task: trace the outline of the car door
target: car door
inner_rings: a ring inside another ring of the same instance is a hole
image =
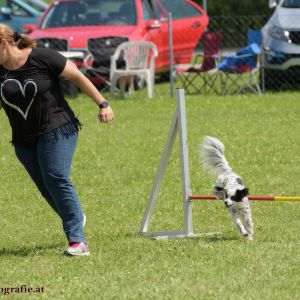
[[[202,8],[191,1],[187,0],[155,0],[159,1],[172,16],[173,55],[175,63],[185,63],[190,62],[195,48],[199,40],[206,29],[208,25],[208,17],[206,13]],[[162,30],[167,31],[167,21],[162,22]]]
[[[169,69],[169,51],[168,14],[171,13],[172,17],[173,58],[175,63],[186,63],[191,61],[194,50],[200,38],[208,25],[208,18],[206,13],[200,7],[188,0],[142,0],[143,12],[143,17],[148,31],[147,34],[147,40],[151,41],[156,44],[159,53],[156,62],[156,69],[165,70]]]
[[[164,66],[168,65],[168,60],[166,63],[164,52],[165,54],[167,44],[165,40],[165,30],[162,30],[161,25],[161,13],[158,8],[156,4],[156,0],[142,0],[143,26],[144,34],[142,34],[144,39],[147,41],[153,42],[156,46],[158,51],[158,55],[155,60],[155,68],[161,72]]]

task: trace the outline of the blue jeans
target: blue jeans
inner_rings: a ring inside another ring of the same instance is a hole
[[[71,164],[78,137],[77,131],[67,136],[59,132],[51,132],[41,136],[34,145],[27,146],[21,145],[15,145],[15,151],[16,155],[27,171],[36,185],[42,195],[62,220],[63,228],[69,242],[85,242],[82,223],[83,219],[83,214],[81,208],[79,199],[70,179]]]

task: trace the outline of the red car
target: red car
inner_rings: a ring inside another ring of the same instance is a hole
[[[169,64],[168,25],[168,12],[172,12],[173,46],[173,55],[175,63],[186,63],[191,61],[193,52],[203,33],[207,28],[209,20],[205,11],[200,7],[190,0],[88,0],[84,1],[78,0],[54,0],[40,19],[36,26],[27,28],[32,30],[30,37],[37,40],[42,46],[55,48],[59,50],[97,49],[102,58],[109,64],[109,60],[117,45],[125,41],[143,40],[153,42],[157,47],[159,55],[156,59],[155,64],[157,73],[165,72],[168,68]]]

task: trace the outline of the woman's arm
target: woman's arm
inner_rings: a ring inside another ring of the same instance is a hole
[[[64,77],[66,79],[71,81],[78,87],[87,95],[99,106],[105,99],[97,89],[87,77],[81,72],[79,70],[75,64],[68,60],[64,69],[60,76]],[[113,120],[114,116],[113,110],[112,110],[110,106],[109,106],[105,108],[100,108],[100,111],[98,116],[100,121],[103,122],[108,122]]]

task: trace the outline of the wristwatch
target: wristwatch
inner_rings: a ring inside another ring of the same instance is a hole
[[[100,104],[99,103],[99,108],[102,109],[103,108],[107,108],[109,106],[109,102],[105,100]]]

